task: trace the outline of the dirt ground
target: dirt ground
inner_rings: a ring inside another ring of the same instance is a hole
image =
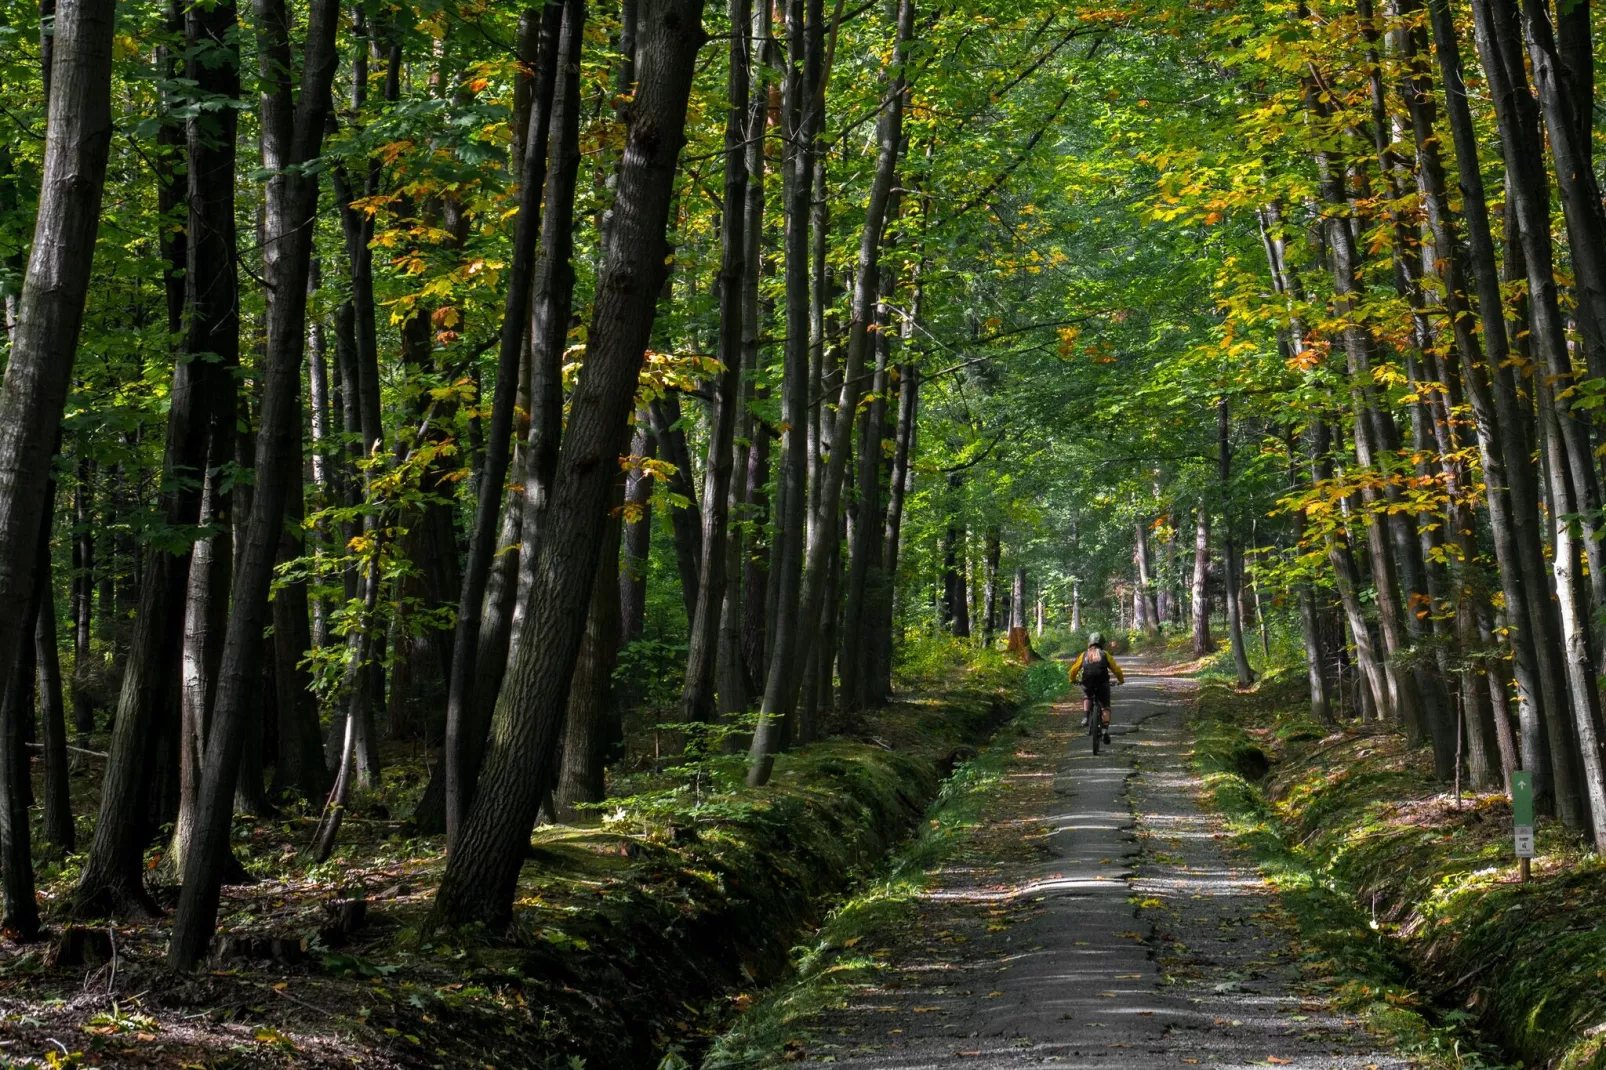
[[[1114,699],[1113,745],[1095,758],[1080,727],[1080,700],[1057,705],[1041,733],[1021,741],[1002,791],[997,793],[966,854],[931,883],[917,924],[874,952],[888,967],[841,1006],[816,1015],[787,1058],[888,1070],[933,1066],[1289,1067],[1394,1070],[1409,1063],[1334,1009],[1322,991],[1302,976],[1290,929],[1247,861],[1233,858],[1216,819],[1199,806],[1200,783],[1188,770],[1189,734],[1184,720],[1193,683],[1137,661]]]

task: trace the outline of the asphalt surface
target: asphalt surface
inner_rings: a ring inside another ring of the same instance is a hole
[[[1215,819],[1198,806],[1199,783],[1187,770],[1190,680],[1151,675],[1137,662],[1115,694],[1113,744],[1095,758],[1080,727],[1080,701],[1056,707],[1044,730],[1024,740],[969,852],[933,881],[916,928],[886,940],[878,982],[855,989],[846,1003],[806,1022],[807,1040],[790,1058],[868,1068],[1078,1066],[1137,1068],[1284,1066],[1315,1069],[1393,1070],[1409,1063],[1385,1050],[1353,1020],[1336,1013],[1298,967],[1287,924],[1278,920],[1268,890],[1244,860],[1231,857]]]

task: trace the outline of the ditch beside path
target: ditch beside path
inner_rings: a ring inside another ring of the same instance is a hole
[[[961,1065],[1004,1068],[1045,1065],[1144,1068],[1282,1066],[1313,1070],[1393,1070],[1409,1065],[1304,984],[1291,938],[1252,867],[1229,855],[1217,819],[1199,806],[1200,783],[1186,765],[1191,738],[1186,721],[1194,684],[1137,660],[1114,695],[1113,744],[1095,758],[1080,725],[1080,696],[1057,705],[1033,735],[1024,738],[966,851],[931,881],[914,926],[885,940],[877,983],[855,989],[844,1004],[801,1023],[808,1036],[789,1056],[878,1070]]]

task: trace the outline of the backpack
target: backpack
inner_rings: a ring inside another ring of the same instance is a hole
[[[1084,687],[1100,687],[1107,686],[1110,674],[1108,658],[1102,648],[1092,647],[1085,652],[1081,674],[1081,681]]]

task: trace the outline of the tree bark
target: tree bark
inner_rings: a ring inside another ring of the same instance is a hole
[[[37,583],[35,550],[45,512],[51,466],[72,369],[89,284],[112,128],[110,105],[113,33],[117,6],[109,0],[64,1],[55,15],[47,91],[49,106],[43,171],[33,242],[0,395],[0,600],[13,607],[28,605]],[[22,613],[0,614],[0,666],[13,666],[27,640]],[[3,864],[8,881],[18,857],[14,855]],[[28,931],[28,918],[15,918],[16,932]]]
[[[918,366],[912,362],[901,365],[897,424],[887,510],[882,540],[882,572],[885,582],[873,607],[874,625],[871,635],[872,662],[867,700],[870,706],[881,706],[890,698],[895,622],[894,593],[897,579],[901,546],[902,522],[912,471],[911,464],[915,426],[918,412],[919,384]]]
[[[267,243],[263,272],[275,295],[269,306],[265,378],[256,455],[256,479],[246,545],[239,556],[197,810],[196,831],[184,864],[186,876],[174,923],[168,961],[175,969],[192,970],[203,959],[215,926],[224,861],[228,858],[233,799],[246,730],[247,695],[258,668],[271,579],[291,479],[301,479],[299,470],[288,470],[299,407],[301,364],[304,350],[306,299],[318,189],[317,178],[301,167],[320,156],[336,61],[335,36],[338,6],[333,0],[314,0],[308,13],[299,95],[293,93],[286,73],[292,70],[291,21],[283,0],[255,0],[259,39],[263,165],[273,175],[266,184]]]
[[[1202,657],[1213,651],[1214,645],[1209,632],[1209,602],[1208,597],[1210,516],[1202,501],[1196,509],[1194,560],[1190,600],[1192,616],[1193,651],[1196,656]],[[1078,619],[1073,625],[1073,630],[1079,630],[1079,612],[1074,614]]]
[[[611,683],[619,646],[619,609],[616,595],[621,524],[618,516],[610,511],[602,536],[602,548],[568,698],[559,772],[553,797],[559,821],[573,822],[580,814],[576,804],[601,802],[605,796],[605,770],[608,751],[613,740],[614,691]],[[615,493],[615,503],[622,501],[623,481]]]
[[[40,590],[35,636],[44,774],[43,834],[46,841],[68,852],[75,850],[75,829],[71,810],[67,737],[51,554],[49,542],[55,492],[54,486],[47,496],[47,507],[41,533],[39,584]]]
[[[436,901],[435,921],[452,926],[478,921],[497,929],[507,923],[530,829],[553,777],[551,756],[559,736],[581,637],[573,625],[588,604],[602,547],[600,539],[628,430],[627,423],[665,269],[665,232],[697,52],[703,41],[700,0],[643,0],[638,89],[629,109],[626,146],[618,171],[616,207],[606,232],[586,361],[575,390],[546,529],[541,540],[524,632],[498,702],[491,741],[474,803],[447,866]]]
[[[468,806],[486,721],[474,715],[479,709],[474,692],[485,602],[502,522],[503,490],[511,461],[515,403],[531,305],[535,255],[541,229],[541,192],[544,185],[556,62],[543,62],[542,49],[556,57],[557,46],[542,32],[535,65],[543,75],[532,88],[534,99],[528,103],[528,126],[520,138],[523,155],[519,162],[519,204],[499,341],[498,363],[484,467],[478,489],[474,527],[461,588],[448,685],[444,755],[445,825],[449,850]],[[530,11],[521,20],[521,40],[535,32]]]
[[[800,599],[802,606],[801,629],[791,653],[779,642],[750,754],[749,785],[761,786],[767,782],[780,739],[780,720],[794,706],[796,689],[782,663],[790,657],[806,664],[809,648],[817,637],[833,553],[838,549],[836,517],[849,450],[847,446],[862,387],[863,368],[879,290],[879,254],[902,141],[903,102],[907,87],[905,62],[913,31],[913,0],[899,0],[896,43],[877,132],[878,154],[861,236],[845,365],[831,439],[833,451],[822,477],[819,514],[812,526]]]
[[[1507,168],[1507,192],[1528,281],[1529,344],[1550,381],[1550,404],[1538,406],[1541,440],[1547,454],[1549,485],[1556,498],[1554,515],[1573,516],[1596,512],[1600,504],[1587,425],[1562,394],[1574,380],[1557,296],[1550,225],[1549,180],[1545,173],[1536,104],[1528,88],[1515,10],[1480,0],[1472,7]],[[1590,812],[1586,812],[1574,771],[1575,753],[1565,740],[1584,725],[1592,733],[1600,718],[1586,604],[1573,592],[1561,587],[1556,594],[1561,612],[1561,649],[1572,725],[1558,717],[1548,724],[1558,817],[1575,828],[1590,820],[1598,836],[1606,837],[1606,786],[1601,783],[1599,750],[1582,754],[1594,767],[1582,769]],[[1575,555],[1579,540],[1569,525],[1559,528],[1553,563],[1566,571],[1557,573],[1557,580],[1576,585],[1581,579]],[[1597,540],[1585,537],[1585,550]]]
[[[671,392],[649,404],[649,410],[660,459],[674,466],[674,471],[666,477],[666,488],[670,494],[685,500],[685,505],[670,505],[669,510],[676,561],[686,616],[689,629],[695,618],[699,578],[702,566],[701,559],[703,520],[691,459],[684,430],[681,426],[682,410],[678,394]]]
[[[682,722],[711,720],[715,716],[714,684],[719,628],[727,575],[726,543],[730,518],[730,494],[743,374],[743,288],[747,239],[744,216],[746,208],[745,109],[749,93],[749,50],[743,33],[733,32],[730,38],[721,240],[721,265],[718,283],[720,312],[718,353],[723,369],[716,380],[703,489],[699,562],[681,707]],[[748,27],[752,0],[729,0],[728,12],[732,28]]]
[[[1135,559],[1138,573],[1139,597],[1144,611],[1145,619],[1142,623],[1147,634],[1151,637],[1157,637],[1162,618],[1157,601],[1155,591],[1153,554],[1149,537],[1149,524],[1141,518],[1135,523]]]
[[[998,571],[1001,555],[999,532],[997,526],[990,526],[984,535],[983,614],[983,646],[991,648],[998,628]]]
[[[644,632],[652,518],[652,475],[642,464],[631,468],[626,480],[626,515],[623,531],[623,553],[619,575],[619,588],[622,641],[627,642],[640,638]],[[649,418],[644,410],[637,413],[635,429],[629,454],[646,462],[656,458],[656,439],[648,429]]]

